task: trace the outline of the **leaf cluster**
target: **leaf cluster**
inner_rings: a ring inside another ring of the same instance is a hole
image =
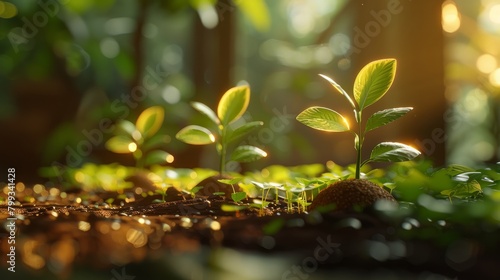
[[[169,136],[158,133],[163,123],[164,117],[164,109],[159,106],[154,106],[146,109],[139,115],[135,123],[125,120],[120,120],[116,125],[114,132],[115,135],[105,142],[105,147],[112,152],[125,154],[132,153],[136,161],[138,167],[149,166],[154,164],[173,163],[174,157],[169,153],[159,149],[163,145],[169,140]]]
[[[347,99],[353,110],[357,128],[351,128],[346,118],[336,111],[328,108],[317,106],[310,107],[301,112],[296,119],[300,122],[314,129],[329,132],[341,132],[348,131],[354,134],[354,145],[358,155],[357,159],[356,178],[360,178],[360,168],[365,164],[369,162],[395,162],[411,160],[420,155],[420,152],[412,147],[404,144],[393,142],[384,142],[379,144],[374,147],[369,158],[361,162],[361,151],[366,133],[380,127],[388,124],[400,118],[413,109],[410,107],[402,107],[386,109],[375,113],[370,116],[363,129],[362,114],[364,109],[380,100],[387,92],[393,83],[395,76],[397,63],[395,59],[382,59],[371,62],[362,68],[355,79],[353,90],[354,99],[337,83],[332,79],[324,75],[319,75],[326,80],[339,92]]]
[[[220,157],[220,173],[224,173],[224,167],[226,163],[226,155],[229,143],[232,143],[255,130],[264,124],[260,121],[252,121],[239,126],[235,123],[243,116],[247,109],[250,101],[250,89],[247,85],[234,87],[226,91],[219,101],[216,114],[211,108],[200,102],[191,102],[192,107],[207,117],[215,125],[216,130],[212,131],[208,128],[197,125],[189,125],[180,130],[176,135],[177,139],[186,143],[194,145],[203,145],[216,143],[216,147]],[[230,160],[238,162],[251,162],[267,156],[266,152],[257,147],[249,145],[243,145],[235,147],[230,156]]]

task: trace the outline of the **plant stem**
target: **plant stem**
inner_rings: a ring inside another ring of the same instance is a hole
[[[358,141],[357,153],[356,170],[355,178],[358,179],[360,179],[361,157],[361,138],[359,142]]]
[[[359,111],[355,110],[356,114],[356,119],[358,123],[358,136],[357,151],[356,170],[355,179],[360,179],[361,160],[362,158],[362,149],[364,138],[364,136],[361,125],[362,121],[361,119],[362,117],[361,111]]]
[[[221,147],[220,164],[220,175],[223,175],[225,172],[225,167],[224,165],[226,153],[225,149],[225,145],[222,145]]]
[[[221,137],[220,142],[221,146],[220,159],[220,168],[219,166],[220,175],[223,175],[225,172],[225,167],[226,149],[226,143],[225,138],[226,130],[224,126],[221,130]]]

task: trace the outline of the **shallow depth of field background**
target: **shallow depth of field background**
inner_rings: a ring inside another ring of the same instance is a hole
[[[106,0],[64,0],[16,1],[0,1],[0,170],[15,166],[19,180],[37,181],[39,167],[55,165],[77,167],[86,162],[133,164],[132,155],[115,155],[105,149],[104,143],[113,133],[103,126],[103,121],[134,120],[141,111],[152,105],[162,105],[167,111],[162,131],[172,137],[165,147],[176,157],[171,166],[217,168],[216,149],[212,146],[189,146],[176,140],[174,134],[187,124],[203,124],[208,121],[190,107],[189,102],[200,101],[215,109],[220,96],[231,87],[245,82],[251,86],[251,101],[246,120],[261,120],[265,122],[261,130],[245,141],[268,151],[269,157],[250,165],[234,166],[234,170],[250,170],[274,164],[293,165],[331,160],[343,166],[355,162],[354,145],[351,134],[327,134],[307,128],[296,121],[294,116],[311,105],[328,107],[352,117],[348,104],[318,73],[329,75],[350,93],[356,73],[367,63],[376,59],[393,57],[399,61],[396,79],[388,94],[368,111],[373,112],[390,107],[411,106],[415,109],[402,119],[369,135],[365,147],[369,150],[379,141],[399,141],[418,148],[437,165],[456,163],[474,166],[499,161],[500,27],[500,0],[414,1],[407,0],[371,1],[288,0],[276,1],[254,0],[142,0],[128,1]]]

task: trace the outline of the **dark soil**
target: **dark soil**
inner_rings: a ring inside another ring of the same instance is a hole
[[[2,279],[88,279],[92,277],[102,279],[341,279],[497,279],[500,262],[498,230],[483,232],[466,227],[446,227],[438,228],[411,220],[388,221],[371,207],[359,212],[346,210],[326,213],[286,213],[287,205],[282,201],[271,203],[264,212],[251,208],[233,212],[221,211],[223,204],[237,205],[225,196],[208,196],[200,195],[195,198],[172,189],[167,198],[173,201],[153,204],[154,199],[162,199],[159,195],[144,197],[124,193],[119,200],[116,193],[101,193],[67,192],[65,198],[48,194],[14,208],[16,217],[16,273],[7,272],[6,253],[9,249],[7,222],[9,215],[6,206],[0,206],[0,219],[5,222],[0,230]],[[401,227],[403,223],[410,224],[416,231]],[[20,201],[30,199],[19,194]],[[108,203],[110,197],[115,197],[112,204]],[[249,199],[239,204],[250,204]]]

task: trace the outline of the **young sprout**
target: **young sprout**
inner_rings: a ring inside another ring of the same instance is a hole
[[[217,109],[217,114],[205,104],[198,102],[191,102],[192,107],[207,117],[216,125],[216,130],[213,132],[207,128],[197,125],[190,125],[183,128],[177,133],[176,138],[186,143],[196,145],[203,145],[216,143],[216,148],[220,158],[220,174],[224,174],[227,160],[227,153],[228,145],[248,134],[258,127],[264,124],[260,121],[252,121],[236,127],[235,122],[240,119],[247,109],[250,99],[250,88],[247,86],[240,86],[232,88],[225,92],[219,102]],[[248,145],[242,145],[237,147],[231,152],[230,160],[238,162],[251,162],[267,156],[266,152],[257,147]]]
[[[362,149],[366,133],[398,119],[414,108],[408,107],[391,108],[379,111],[370,116],[363,127],[362,116],[363,110],[376,102],[384,96],[393,83],[396,71],[396,59],[382,59],[371,62],[362,68],[355,80],[354,85],[354,100],[350,97],[344,89],[332,79],[324,75],[319,75],[326,80],[339,92],[345,97],[353,109],[355,121],[358,127],[351,128],[345,117],[339,113],[328,108],[316,106],[308,108],[299,114],[296,119],[300,122],[312,128],[328,132],[339,132],[348,131],[354,134],[354,145],[357,152],[356,169],[356,179],[360,179],[360,170],[363,165],[369,162],[395,162],[412,160],[421,153],[412,147],[404,144],[393,142],[382,142],[374,147],[369,158],[362,162]]]
[[[154,164],[171,163],[174,161],[174,156],[158,148],[164,145],[169,140],[168,136],[158,133],[163,123],[164,117],[164,111],[162,107],[158,106],[154,106],[144,110],[139,116],[135,124],[127,120],[121,120],[116,124],[115,135],[108,140],[105,144],[106,148],[111,151],[117,153],[131,153],[136,161],[136,165],[140,168]]]

